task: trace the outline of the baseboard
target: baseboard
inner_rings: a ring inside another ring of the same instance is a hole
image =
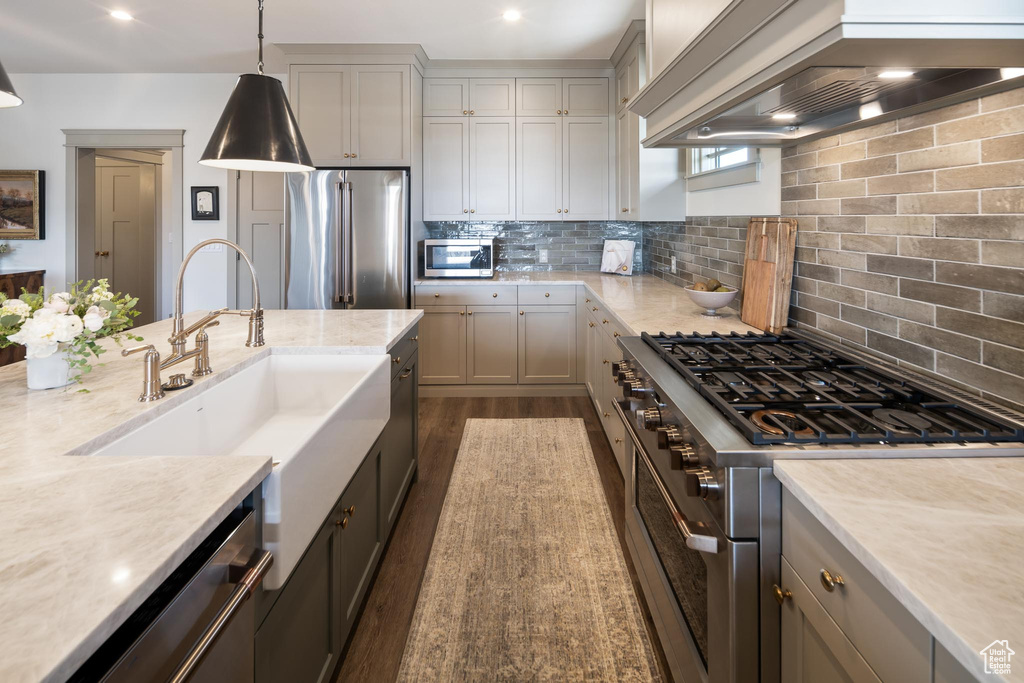
[[[588,396],[585,384],[536,385],[526,384],[486,385],[428,385],[420,384],[419,389],[419,397],[515,397],[548,396]]]

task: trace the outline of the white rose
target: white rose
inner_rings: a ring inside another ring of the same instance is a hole
[[[107,317],[109,317],[109,312],[94,305],[89,308],[83,318],[83,323],[86,329],[92,332],[98,331],[103,325]]]
[[[82,333],[84,326],[83,320],[76,315],[72,314],[60,315],[56,317],[56,328],[55,333],[58,342],[69,342]]]
[[[18,299],[9,299],[4,301],[0,309],[0,317],[7,315],[18,315],[22,321],[31,315],[31,307],[25,302]]]
[[[66,313],[69,308],[69,304],[71,297],[70,293],[66,292],[59,292],[50,296],[48,300],[44,304],[44,308],[60,313]]]
[[[8,339],[26,347],[26,357],[31,358],[45,358],[57,351],[58,345],[57,330],[58,318],[63,316],[45,314],[40,316],[38,311],[35,316],[26,320],[18,333],[8,336]]]

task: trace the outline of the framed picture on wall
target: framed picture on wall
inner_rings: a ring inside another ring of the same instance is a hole
[[[45,172],[40,170],[0,170],[0,240],[15,239],[38,240],[44,239],[45,233],[44,211],[45,207]]]
[[[192,220],[196,221],[203,220],[208,220],[215,221],[219,220],[219,187],[215,186],[191,186],[191,206]]]

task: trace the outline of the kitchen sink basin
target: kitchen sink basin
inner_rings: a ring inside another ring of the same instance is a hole
[[[386,355],[271,355],[187,400],[181,405],[128,434],[92,455],[217,456],[273,457],[274,468],[262,487],[264,510],[263,544],[274,554],[274,563],[264,582],[268,589],[280,588],[390,418],[390,357]]]

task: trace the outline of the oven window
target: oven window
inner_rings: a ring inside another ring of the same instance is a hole
[[[440,270],[485,270],[491,268],[491,253],[488,247],[476,245],[461,246],[451,245],[435,245],[429,247],[427,255],[427,267]]]
[[[687,548],[683,536],[676,525],[671,511],[667,506],[651,473],[643,459],[637,456],[636,464],[635,501],[660,562],[668,579],[677,602],[700,653],[705,669],[707,665],[708,646],[707,583],[707,569],[700,552]]]

